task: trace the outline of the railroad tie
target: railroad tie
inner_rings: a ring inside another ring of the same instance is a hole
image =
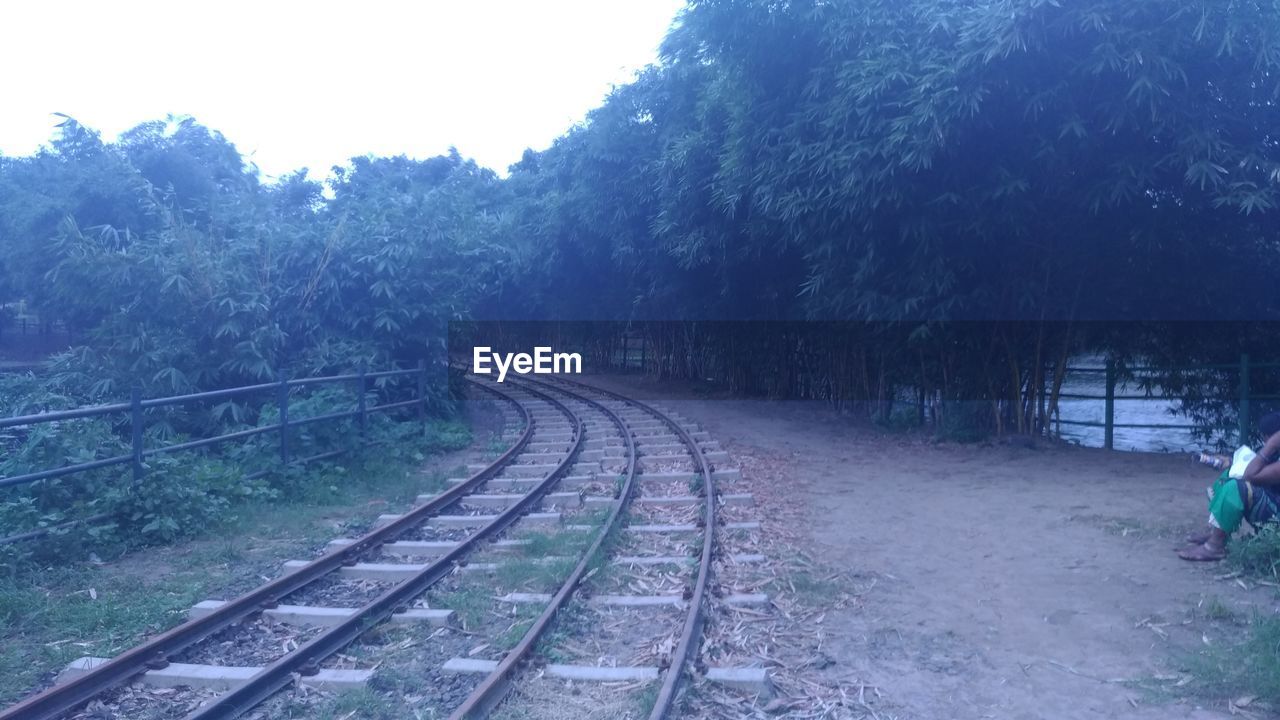
[[[333,627],[357,612],[358,608],[338,608],[311,606],[279,605],[274,608],[264,610],[263,615],[277,622],[291,625],[321,627]],[[394,613],[391,617],[391,621],[397,623],[426,623],[436,626],[447,626],[453,623],[455,616],[453,610],[443,609],[411,608],[402,612]],[[188,612],[188,619],[195,619],[209,615],[227,603],[220,600],[205,600],[192,607]]]
[[[496,519],[498,515],[438,515],[427,520],[425,524],[430,526],[454,528],[467,528],[483,526]],[[561,514],[557,512],[547,512],[545,513],[529,513],[521,517],[521,521],[530,524],[560,524]],[[403,516],[396,514],[384,514],[379,517],[374,527],[383,526],[397,520]]]
[[[644,505],[670,507],[674,506],[679,507],[702,505],[706,498],[695,496],[641,496],[632,500],[635,504]],[[750,506],[754,504],[753,494],[722,494],[717,497],[721,503],[728,506]],[[607,507],[617,501],[612,498],[596,496],[588,496],[585,500],[586,507]]]
[[[455,541],[395,541],[383,544],[379,547],[380,551],[387,554],[410,557],[438,557],[457,547],[459,543]],[[530,540],[522,539],[499,539],[489,546],[496,551],[508,551],[517,549],[528,545]],[[326,546],[329,551],[337,550],[355,543],[356,539],[348,538],[339,538],[330,541]]]
[[[657,666],[597,666],[562,664],[550,664],[540,669],[544,676],[559,679],[589,682],[618,682],[622,681],[641,682],[657,680],[661,671]],[[774,689],[767,669],[751,667],[713,667],[707,669],[706,680],[729,686],[748,693],[772,696]],[[456,657],[445,662],[441,668],[446,672],[457,674],[487,674],[493,672],[499,661]]]
[[[262,667],[226,666],[180,663],[170,663],[166,668],[147,670],[136,678],[150,687],[171,688],[185,686],[216,691],[226,691],[234,689],[262,671]],[[332,691],[350,691],[364,689],[373,674],[373,670],[321,668],[318,674],[301,678],[301,683],[307,686]],[[109,658],[83,657],[69,663],[59,675],[57,682],[61,684],[87,673],[98,665],[107,662]]]
[[[699,532],[700,527],[690,524],[668,524],[664,525],[650,524],[627,525],[623,531],[637,533],[654,533],[687,534]],[[722,526],[727,530],[735,530],[750,531],[759,530],[761,526],[759,521],[738,522],[726,523]],[[589,531],[594,530],[596,526],[572,524],[564,526],[566,530],[575,531]]]
[[[616,607],[651,607],[682,606],[688,603],[682,595],[655,595],[651,596],[629,595],[591,595],[588,602],[595,604]],[[723,596],[722,600],[731,607],[755,607],[764,606],[769,603],[769,595],[761,593],[737,593]],[[551,601],[552,595],[548,593],[523,593],[513,592],[499,598],[499,601],[515,604],[545,604]]]

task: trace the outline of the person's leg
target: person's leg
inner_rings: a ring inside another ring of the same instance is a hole
[[[1185,544],[1190,545],[1199,545],[1209,540],[1214,529],[1213,525],[1206,523],[1204,527],[1185,536]]]
[[[1280,489],[1273,486],[1253,486],[1250,500],[1246,504],[1246,513],[1245,520],[1256,530],[1280,520]]]
[[[1206,540],[1201,544],[1188,546],[1177,553],[1180,558],[1190,561],[1215,561],[1224,559],[1226,555],[1226,543],[1228,535],[1225,531],[1219,528],[1212,528]]]
[[[1185,543],[1191,545],[1201,545],[1208,541],[1217,525],[1211,512],[1205,525],[1200,529],[1191,533],[1185,537]],[[1206,489],[1211,507],[1215,497],[1219,495],[1222,488],[1230,479],[1228,472],[1224,471],[1219,476],[1212,487]]]
[[[1226,556],[1226,539],[1237,529],[1244,518],[1248,488],[1246,483],[1232,479],[1220,480],[1215,486],[1210,503],[1210,522],[1213,526],[1202,543],[1185,548],[1177,552],[1180,558],[1191,561],[1207,561],[1220,560]]]

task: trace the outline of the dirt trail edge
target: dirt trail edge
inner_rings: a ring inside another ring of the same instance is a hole
[[[745,467],[775,472],[789,487],[786,514],[800,508],[804,521],[800,550],[849,575],[857,602],[831,609],[823,651],[833,666],[875,692],[878,718],[1071,718],[1206,719],[1232,717],[1227,698],[1190,700],[1176,689],[1186,672],[1185,657],[1209,644],[1231,641],[1239,626],[1218,621],[1214,614],[1275,610],[1275,594],[1265,588],[1243,589],[1227,578],[1222,565],[1194,565],[1178,560],[1171,550],[1205,513],[1203,488],[1213,475],[1180,455],[1125,453],[1043,444],[1035,449],[997,444],[960,446],[860,427],[819,404],[696,398],[637,379],[596,379],[600,383],[661,399],[670,407],[703,424]]]

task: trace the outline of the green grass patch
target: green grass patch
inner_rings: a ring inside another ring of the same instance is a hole
[[[495,460],[499,457],[510,447],[511,443],[496,435],[490,438],[483,451],[484,458],[489,461]]]
[[[515,532],[515,538],[527,542],[517,550],[521,556],[531,558],[551,557],[572,555],[576,557],[583,551],[591,539],[591,533],[567,531],[554,531],[527,530]]]
[[[1240,615],[1233,609],[1218,597],[1214,596],[1202,605],[1199,610],[1200,615],[1206,619],[1217,622],[1228,623],[1234,623],[1240,621]]]
[[[606,507],[601,507],[584,511],[574,516],[573,524],[598,526],[602,525],[610,513],[610,509]],[[586,535],[590,535],[590,533],[582,533]]]
[[[1275,581],[1280,578],[1280,524],[1271,523],[1264,526],[1257,532],[1250,536],[1232,542],[1228,559],[1230,566],[1248,576]]]
[[[470,427],[466,423],[456,420],[432,420],[427,423],[426,431],[423,435],[424,441],[419,451],[423,456],[427,456],[464,448],[473,441]]]
[[[508,650],[514,647],[524,636],[532,626],[538,615],[542,612],[543,608],[539,606],[522,606],[517,609],[517,614],[521,619],[516,620],[504,631],[496,636],[493,642],[494,647],[504,650]]]
[[[48,568],[37,578],[7,578],[0,581],[0,612],[5,630],[0,648],[0,703],[9,704],[71,660],[86,655],[110,657],[129,647],[142,637],[179,623],[186,609],[203,597],[218,574],[190,569],[160,576],[141,574],[113,574],[109,569],[90,566],[74,566],[66,568]]]
[[[392,454],[381,447],[356,463],[316,468],[310,491],[253,506],[232,507],[218,522],[205,525],[195,537],[178,543],[137,550],[122,544],[95,547],[100,562],[87,550],[70,556],[76,560],[10,563],[0,574],[0,705],[11,704],[38,687],[71,660],[85,655],[112,656],[156,633],[182,622],[189,607],[201,600],[234,597],[279,574],[282,560],[308,557],[315,548],[342,532],[343,525],[366,525],[389,506],[406,505],[419,493],[444,485],[443,475],[409,471],[423,455],[416,447]]]
[[[1237,699],[1252,696],[1273,706],[1280,703],[1280,617],[1268,615],[1253,615],[1236,635],[1243,639],[1236,643],[1219,641],[1187,659],[1187,670],[1192,679],[1186,688],[1196,695],[1204,697]],[[1231,619],[1238,622],[1233,613]]]
[[[552,663],[566,663],[571,661],[573,657],[560,651],[559,648],[580,629],[583,622],[583,610],[577,601],[569,603],[557,613],[555,620],[551,625],[549,630],[541,636],[535,646],[535,653],[545,658]]]
[[[469,629],[479,625],[485,611],[490,605],[494,594],[492,586],[482,583],[466,583],[448,591],[431,595],[431,606],[453,610],[463,629]]]
[[[508,591],[525,592],[551,592],[557,589],[577,563],[577,555],[572,556],[548,558],[516,558],[499,563],[492,577],[497,587]]]
[[[269,702],[271,717],[292,720],[400,720],[412,716],[412,709],[402,697],[381,691],[376,687],[343,692],[320,698],[285,697]],[[379,678],[387,674],[380,669],[370,684],[380,686]],[[399,679],[391,678],[383,681],[399,686]]]
[[[1220,598],[1212,597],[1198,609],[1198,615],[1225,628],[1222,638],[1185,658],[1183,666],[1190,680],[1179,691],[1214,700],[1252,698],[1274,705],[1280,704],[1280,616],[1256,614],[1246,616],[1228,606]],[[1232,542],[1227,562],[1229,567],[1247,577],[1275,582],[1280,564],[1280,526],[1269,524],[1252,535]]]
[[[635,717],[647,717],[652,711],[661,688],[661,682],[653,682],[636,691],[634,700],[637,713]]]

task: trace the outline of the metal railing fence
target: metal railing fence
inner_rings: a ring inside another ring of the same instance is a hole
[[[360,441],[364,441],[369,415],[404,408],[416,408],[419,421],[426,419],[426,364],[420,361],[416,368],[367,372],[363,366],[355,373],[291,379],[281,373],[278,381],[168,397],[143,398],[140,388],[132,388],[129,401],[88,407],[0,418],[0,430],[126,414],[131,448],[128,453],[0,478],[0,489],[14,487],[114,466],[130,465],[133,483],[141,481],[146,473],[146,459],[164,454],[201,449],[272,433],[277,433],[280,467],[304,464],[338,456],[348,452],[350,448],[328,451],[301,458],[292,458],[290,432],[311,424],[356,418]],[[274,390],[278,420],[272,424],[150,448],[146,446],[146,409],[204,403]],[[350,385],[355,399],[355,408],[302,418],[290,417],[290,392],[299,387]],[[368,405],[370,383],[379,380],[413,378],[417,380],[412,399]],[[0,538],[0,545],[33,538],[47,533],[52,527]],[[245,475],[244,480],[260,479],[272,470],[267,468]],[[98,515],[72,522],[86,522],[105,519]]]
[[[1102,374],[1104,379],[1104,394],[1074,393],[1060,392],[1057,398],[1071,400],[1098,400],[1104,403],[1102,421],[1055,419],[1050,420],[1054,424],[1099,428],[1103,429],[1103,446],[1107,449],[1114,449],[1116,429],[1145,429],[1200,430],[1202,426],[1191,423],[1116,423],[1116,401],[1180,400],[1179,396],[1146,394],[1138,395],[1116,393],[1121,380],[1121,371],[1114,359],[1108,359],[1104,367],[1066,367],[1068,373]],[[1208,364],[1178,368],[1179,371],[1200,372],[1237,372],[1236,393],[1232,400],[1236,410],[1236,437],[1238,444],[1246,444],[1251,433],[1252,409],[1256,401],[1280,401],[1280,395],[1253,392],[1252,376],[1256,371],[1280,369],[1280,363],[1254,363],[1248,354],[1242,354],[1238,363]],[[1125,368],[1128,373],[1165,372],[1167,368],[1134,366]]]

